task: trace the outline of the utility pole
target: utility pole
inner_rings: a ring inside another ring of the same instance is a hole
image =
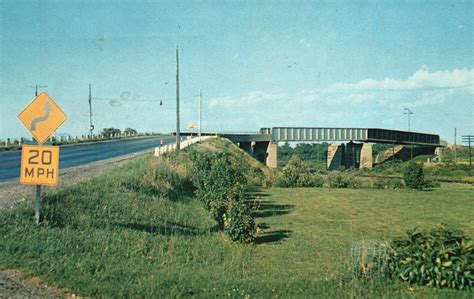
[[[178,46],[176,46],[176,150],[180,150],[180,121],[179,102],[179,61]]]
[[[472,168],[472,163],[471,146],[471,142],[473,142],[474,140],[474,135],[464,135],[462,136],[462,140],[464,143],[468,143],[469,151],[469,163],[471,170]]]
[[[30,86],[30,87],[35,88],[35,97],[39,96],[38,95],[38,88],[48,88],[46,87],[48,86],[44,85],[35,84],[34,86]]]
[[[457,128],[454,128],[454,161],[456,165],[457,160],[456,145],[457,132]]]
[[[91,84],[89,84],[89,99],[88,97],[89,103],[89,124],[90,136],[91,140],[93,136],[94,125],[93,127],[92,120],[92,103],[91,88]]]
[[[202,89],[201,87],[199,94],[199,118],[198,123],[199,121],[199,141],[201,141],[201,134],[202,122],[201,124],[202,116]]]

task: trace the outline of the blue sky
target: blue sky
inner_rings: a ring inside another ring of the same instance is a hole
[[[175,47],[179,43],[182,105],[181,121],[183,130],[188,122],[197,122],[198,90],[203,89],[203,130],[254,131],[261,127],[294,126],[375,127],[404,130],[408,127],[404,107],[413,110],[411,125],[413,131],[435,133],[452,142],[455,126],[460,134],[473,134],[474,79],[473,60],[473,3],[468,1],[242,1],[16,1],[1,0],[0,80],[0,138],[29,135],[15,117],[34,96],[33,83],[47,85],[46,91],[70,117],[57,133],[86,134],[88,127],[88,83],[92,84],[95,128],[113,127],[165,132],[175,129]]]

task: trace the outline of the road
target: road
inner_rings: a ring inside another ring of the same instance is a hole
[[[127,155],[133,153],[150,150],[160,145],[160,139],[163,139],[165,145],[175,141],[175,137],[171,136],[159,137],[142,137],[93,143],[61,146],[60,149],[60,158],[59,165],[60,169],[72,167],[102,160]],[[19,177],[20,169],[20,161],[21,151],[10,151],[0,152],[0,180],[10,179]]]

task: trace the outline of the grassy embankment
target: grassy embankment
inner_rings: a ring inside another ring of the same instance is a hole
[[[229,241],[223,234],[214,230],[215,224],[207,212],[186,187],[175,190],[168,184],[152,183],[158,172],[149,169],[173,168],[174,179],[187,180],[189,161],[188,152],[197,149],[192,147],[179,155],[180,164],[175,156],[165,160],[148,157],[140,158],[101,177],[73,187],[61,188],[46,196],[44,207],[45,218],[42,226],[35,227],[32,215],[33,205],[29,202],[0,213],[0,268],[16,268],[27,274],[36,275],[46,282],[68,288],[73,292],[85,296],[116,297],[210,296],[293,297],[335,297],[372,296],[399,297],[416,296],[429,298],[438,297],[470,297],[473,293],[416,287],[412,291],[407,284],[382,281],[360,282],[349,277],[350,247],[364,240],[390,239],[415,226],[427,228],[442,221],[463,228],[469,236],[474,236],[474,211],[468,207],[473,205],[471,186],[452,185],[426,192],[403,190],[300,189],[263,189],[249,193],[249,201],[256,209],[253,214],[262,229],[255,245],[240,245]],[[242,159],[247,156],[222,140],[200,145],[199,150],[227,150]]]

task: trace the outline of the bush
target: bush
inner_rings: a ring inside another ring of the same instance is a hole
[[[447,227],[444,223],[428,232],[419,231],[416,229],[407,231],[407,237],[393,241],[390,245],[387,272],[390,277],[396,277],[413,284],[426,285],[442,288],[471,289],[474,284],[474,244],[471,239],[466,236],[459,230]]]
[[[285,182],[288,184],[288,187],[297,187],[298,185],[298,181],[301,175],[304,173],[308,172],[308,171],[303,164],[301,160],[298,156],[294,155],[293,155],[287,164],[283,169],[282,171]]]
[[[239,201],[242,196],[244,185],[246,181],[241,171],[231,160],[228,154],[224,153],[198,153],[194,160],[192,171],[192,181],[196,189],[196,195],[205,205],[217,222],[220,228],[224,228],[224,221],[223,216],[227,208],[229,201]]]
[[[424,181],[424,175],[422,166],[419,165],[413,162],[411,162],[405,170],[403,175],[405,183],[406,186],[412,189],[422,190],[423,189]]]
[[[254,240],[256,228],[254,220],[243,201],[242,200],[245,186],[248,183],[243,173],[244,171],[241,166],[226,153],[197,153],[194,159],[192,170],[192,181],[196,189],[195,193],[199,199],[203,202],[208,210],[216,221],[220,229],[225,231],[231,240],[244,243],[249,243]]]
[[[329,182],[329,186],[332,188],[360,188],[361,184],[357,178],[353,175],[342,173],[344,172],[335,171],[330,173],[328,180]]]
[[[272,186],[277,187],[284,188],[288,188],[290,187],[290,183],[288,179],[288,178],[283,175],[278,175],[274,180],[272,184]]]
[[[282,171],[282,175],[277,178],[274,182],[274,186],[287,188],[290,187],[322,187],[324,181],[321,176],[317,175],[313,175],[310,168],[303,164],[302,160],[294,154]]]
[[[315,187],[319,188],[323,187],[324,183],[324,178],[320,175],[316,174],[312,176],[312,186]]]
[[[313,187],[313,183],[312,176],[309,172],[304,172],[300,174],[296,182],[296,187]]]
[[[378,189],[401,189],[405,187],[402,180],[397,178],[374,178],[373,183],[373,188]]]
[[[436,188],[440,188],[441,186],[441,185],[437,180],[431,179],[426,179],[425,177],[423,184],[423,188],[429,188],[427,189]]]
[[[234,202],[227,212],[224,216],[224,230],[231,240],[236,242],[243,243],[249,243],[253,242],[255,238],[256,228],[255,222],[248,209],[242,202]]]

